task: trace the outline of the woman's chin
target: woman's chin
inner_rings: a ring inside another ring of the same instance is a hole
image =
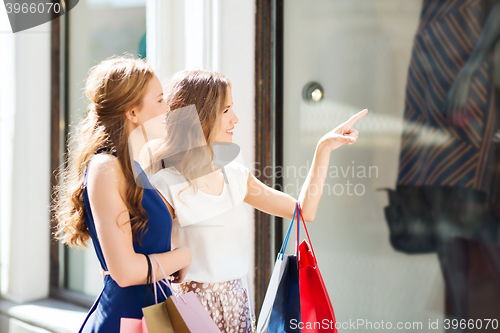
[[[228,135],[227,134],[224,138],[220,137],[215,139],[215,142],[221,142],[228,143],[232,143],[232,137]]]

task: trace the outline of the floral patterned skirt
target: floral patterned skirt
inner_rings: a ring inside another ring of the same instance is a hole
[[[241,279],[228,281],[219,283],[202,283],[193,281],[179,284],[176,288],[180,294],[184,294],[193,291],[197,296],[222,333],[252,333],[252,320],[247,291],[243,286]]]

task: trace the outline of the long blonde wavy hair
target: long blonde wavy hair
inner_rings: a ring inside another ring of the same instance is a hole
[[[206,142],[208,146],[199,147],[182,154],[177,154],[168,158],[172,164],[188,182],[188,186],[182,190],[179,194],[191,187],[197,190],[193,180],[210,172],[212,167],[210,163],[214,157],[210,145],[218,134],[220,119],[225,107],[228,90],[231,86],[227,77],[214,71],[198,70],[189,70],[174,74],[169,83],[167,89],[166,101],[170,108],[170,112],[167,112],[166,125],[167,137],[156,142],[152,146],[152,160],[150,166],[150,175],[162,168],[161,162],[165,156],[169,155],[172,150],[185,146],[195,147],[201,142]],[[204,135],[202,139],[197,131],[184,131],[187,129],[177,127],[176,124],[182,115],[173,111],[190,106],[195,106]]]
[[[54,203],[52,207],[57,228],[55,236],[66,244],[76,246],[85,246],[90,236],[85,220],[86,211],[83,199],[83,183],[85,168],[98,150],[105,150],[115,154],[121,166],[126,184],[126,192],[124,200],[131,216],[132,231],[135,239],[140,241],[147,228],[148,216],[141,203],[143,195],[143,188],[137,185],[134,179],[133,168],[129,152],[125,112],[134,107],[141,107],[148,84],[154,76],[153,68],[143,60],[127,55],[108,58],[90,69],[85,88],[85,94],[89,101],[86,117],[77,126],[74,133],[70,133],[70,147],[67,154],[68,162],[66,167],[60,176],[62,184],[54,190]]]

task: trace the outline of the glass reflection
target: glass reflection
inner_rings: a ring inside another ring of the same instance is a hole
[[[500,0],[405,0],[322,1],[286,0],[284,4],[284,192],[297,196],[304,178],[299,170],[310,167],[301,163],[321,134],[343,119],[366,107],[371,112],[355,125],[361,134],[354,148],[334,152],[316,220],[309,228],[323,275],[339,322],[360,319],[370,322],[421,322],[423,328],[402,330],[425,332],[436,331],[429,323],[439,322],[438,331],[445,331],[444,319],[500,319],[500,254],[498,225],[500,217],[500,154],[498,116],[498,87],[493,79],[500,74],[495,46],[500,36]],[[320,82],[328,93],[320,103],[308,103],[299,97],[306,82]],[[449,331],[468,331],[449,322]]]
[[[397,250],[408,254],[437,253],[449,300],[448,318],[459,320],[480,319],[500,313],[497,298],[488,296],[500,292],[500,249],[496,244],[498,240],[498,223],[500,216],[495,200],[498,188],[495,180],[498,176],[494,167],[500,156],[496,152],[498,143],[492,137],[498,129],[496,95],[494,83],[494,48],[500,34],[500,1],[440,1],[424,1],[414,42],[408,75],[405,101],[404,122],[396,190],[389,193],[390,204],[385,210],[391,233],[391,244]],[[490,287],[486,295],[471,280],[478,279]],[[483,260],[495,273],[488,273],[486,267],[474,266],[470,261]],[[498,312],[490,312],[495,306]]]

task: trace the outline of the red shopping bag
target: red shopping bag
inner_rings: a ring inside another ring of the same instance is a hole
[[[300,217],[305,229],[309,243],[305,240],[300,243],[298,254],[299,278],[301,317],[301,321],[304,325],[301,333],[336,333],[338,332],[335,326],[336,322],[333,308],[325,285],[318,267],[316,257],[313,250],[307,228],[302,216],[300,205],[298,205],[299,212],[297,219]],[[300,225],[299,220],[297,224]]]

